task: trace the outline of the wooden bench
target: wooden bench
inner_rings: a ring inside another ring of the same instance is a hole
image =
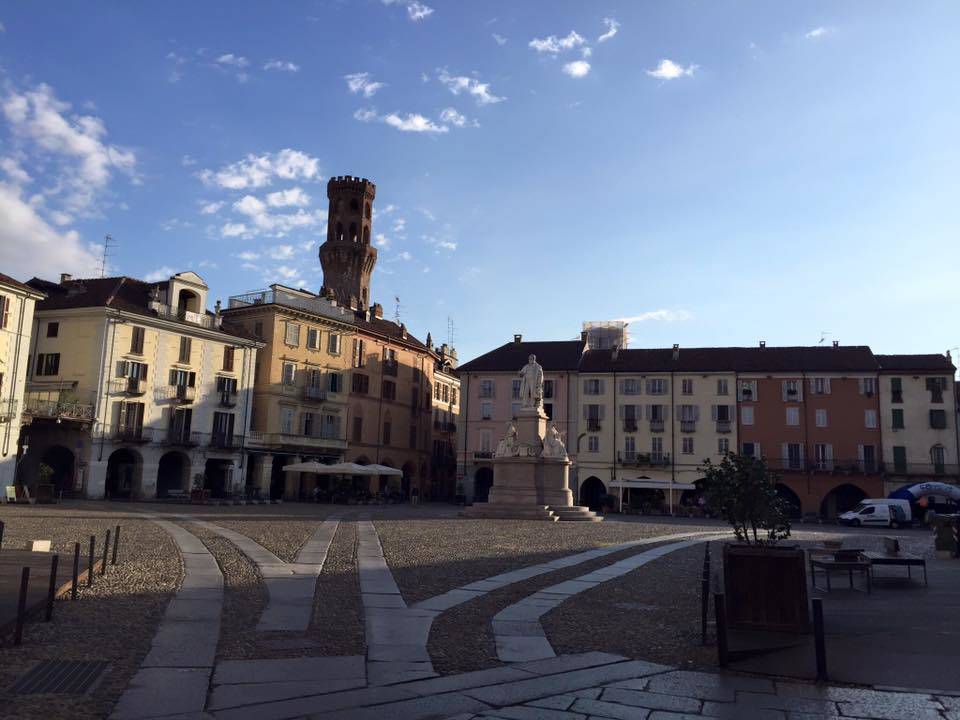
[[[168,499],[180,500],[184,500],[188,498],[187,491],[181,490],[171,489],[173,490],[167,490],[166,494]]]
[[[912,566],[919,566],[923,568],[924,580],[924,585],[928,586],[926,559],[921,556],[900,551],[898,539],[887,537],[883,537],[884,548],[881,552],[871,551],[863,553],[864,558],[869,561],[871,576],[875,566],[906,566],[908,570],[908,579],[912,579]]]

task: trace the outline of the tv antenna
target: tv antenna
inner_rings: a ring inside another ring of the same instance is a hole
[[[448,316],[447,319],[447,343],[450,348],[456,347],[455,346],[456,328],[452,317]]]
[[[832,335],[832,333],[825,331],[821,331],[821,336],[818,344],[823,345],[828,336]]]
[[[111,250],[116,246],[113,240],[112,235],[108,233],[104,236],[103,249],[100,264],[100,278],[106,277],[107,266],[107,261]]]
[[[395,318],[395,323],[399,326],[401,323],[401,316],[400,314],[401,310],[400,297],[395,295],[395,315],[394,320]]]

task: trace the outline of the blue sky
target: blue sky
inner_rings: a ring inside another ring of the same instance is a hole
[[[318,289],[322,280],[316,250],[325,233],[327,177],[344,174],[367,176],[378,184],[374,230],[381,251],[371,294],[392,315],[399,295],[402,318],[414,333],[444,341],[450,317],[463,360],[521,334],[530,339],[574,338],[582,320],[631,318],[632,346],[814,344],[821,338],[872,345],[878,352],[940,352],[960,344],[957,318],[960,202],[960,94],[958,88],[960,5],[954,2],[457,2],[441,0],[358,0],[353,2],[5,3],[0,13],[0,270],[16,277],[95,274],[103,234],[115,238],[109,271],[148,278],[193,268],[221,299],[277,281]]]

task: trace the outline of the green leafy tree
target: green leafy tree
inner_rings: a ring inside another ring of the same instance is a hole
[[[704,487],[707,506],[715,513],[725,518],[732,527],[738,540],[748,544],[771,545],[790,536],[789,507],[776,490],[777,475],[768,470],[765,462],[761,459],[728,453],[717,466],[707,460],[701,469],[705,477]]]

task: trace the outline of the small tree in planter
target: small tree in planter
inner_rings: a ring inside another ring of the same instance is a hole
[[[193,477],[193,486],[191,492],[191,500],[203,500],[205,476],[203,472],[198,472]]]
[[[762,459],[728,453],[718,466],[706,461],[703,467],[706,505],[713,513],[726,519],[733,529],[738,542],[724,545],[723,554],[724,582],[728,622],[734,628],[788,632],[806,632],[810,628],[804,553],[799,547],[777,545],[779,541],[790,536],[789,508],[776,490],[777,476],[769,470]]]

